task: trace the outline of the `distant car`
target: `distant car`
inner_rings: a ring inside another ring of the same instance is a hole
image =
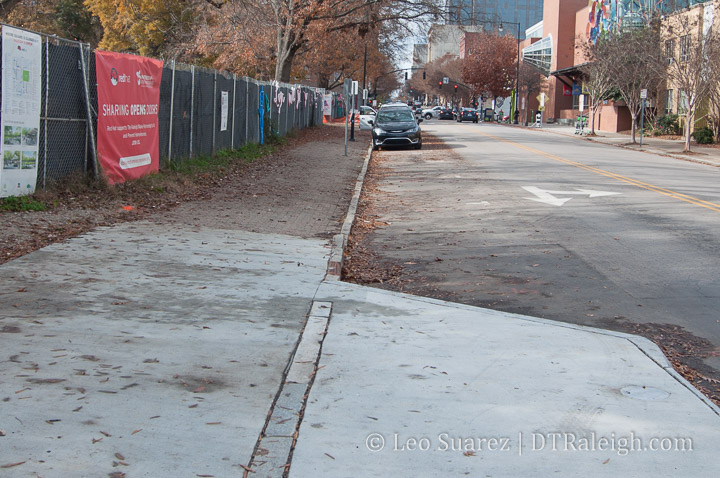
[[[381,147],[392,146],[412,146],[416,149],[421,149],[422,143],[421,130],[419,124],[423,118],[416,118],[412,110],[407,105],[387,105],[380,108],[372,125],[373,150],[377,150]]]
[[[454,114],[452,110],[448,108],[442,108],[438,114],[438,119],[442,120],[445,119],[453,120],[455,118]]]
[[[441,111],[442,111],[443,107],[440,106],[436,106],[432,108],[424,111],[423,117],[427,120],[433,118],[435,118],[439,117]]]
[[[372,108],[368,106],[360,106],[359,115],[359,130],[371,130],[373,125],[369,122],[375,119],[377,112]]]
[[[457,122],[467,121],[471,121],[474,123],[478,123],[479,118],[476,110],[471,108],[462,108],[458,113],[457,118]]]

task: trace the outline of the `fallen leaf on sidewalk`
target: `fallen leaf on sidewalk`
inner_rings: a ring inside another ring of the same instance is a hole
[[[27,461],[21,461],[23,462],[19,462],[3,465],[0,466],[1,469],[5,469],[10,468],[24,464]]]

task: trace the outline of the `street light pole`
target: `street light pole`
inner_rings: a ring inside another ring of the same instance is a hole
[[[520,22],[504,22],[504,23],[513,24],[517,26],[517,32],[516,36],[517,46],[517,54],[516,73],[515,88],[514,109],[510,113],[514,124],[518,124],[518,118],[514,111],[518,111],[519,87],[519,76],[520,54]],[[503,30],[503,22],[500,22],[499,31]]]

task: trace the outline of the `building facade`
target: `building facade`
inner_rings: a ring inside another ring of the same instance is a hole
[[[447,0],[447,12],[446,23],[452,25],[481,26],[485,23],[497,25],[501,23],[519,23],[521,33],[531,26],[543,19],[543,0]]]

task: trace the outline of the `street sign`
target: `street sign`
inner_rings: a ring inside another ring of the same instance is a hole
[[[449,77],[444,77],[443,80],[443,84],[448,84],[449,82]]]
[[[581,113],[582,114],[584,112],[585,106],[584,102],[585,98],[585,96],[584,95],[580,95],[579,98],[579,110]]]
[[[352,81],[352,90],[351,94],[353,95],[357,95],[358,93],[359,85],[358,81]]]
[[[364,102],[367,101],[368,95],[368,89],[363,89],[363,93],[362,97]]]
[[[648,90],[646,89],[642,89],[640,94],[640,98],[643,99],[647,99],[647,94]]]

